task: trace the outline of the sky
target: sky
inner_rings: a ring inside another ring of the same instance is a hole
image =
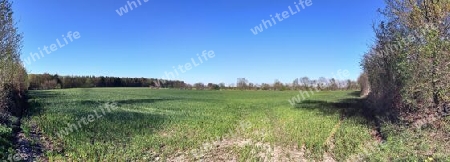
[[[201,82],[206,83],[236,83],[236,78],[244,78],[253,83],[273,83],[276,78],[284,83],[291,83],[296,78],[307,76],[312,79],[321,77],[343,79],[356,79],[362,70],[359,63],[363,54],[368,50],[374,39],[373,25],[380,17],[377,9],[384,7],[383,0],[349,0],[345,1],[327,0],[313,0],[303,3],[298,0],[260,0],[256,1],[216,0],[177,1],[173,0],[98,0],[93,1],[81,0],[75,1],[53,0],[30,1],[16,0],[13,5],[19,29],[24,34],[22,54],[22,59],[29,73],[47,73],[63,75],[83,75],[158,78],[181,80],[191,83]],[[338,71],[348,71],[349,75],[338,75]],[[262,31],[254,28],[255,26],[262,27]],[[124,11],[125,5],[129,12]]]

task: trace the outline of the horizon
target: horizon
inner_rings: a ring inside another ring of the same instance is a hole
[[[280,81],[276,79],[275,78],[273,82],[266,82],[260,83],[252,82],[248,80],[245,78],[237,78],[235,83],[230,82],[232,83],[221,82],[217,83],[211,82],[199,82],[191,83],[181,80],[179,80],[167,78],[161,77],[163,78],[159,78],[133,77],[128,77],[106,76],[84,75],[65,75],[55,74],[43,73],[39,74],[31,73],[27,75],[45,75],[47,74],[52,76],[67,77],[93,77],[98,78],[102,77],[117,78],[122,78],[141,79],[139,78],[148,79],[156,79],[158,83],[159,82],[172,81],[179,81],[184,83],[193,85],[194,84],[198,83],[209,84],[209,83],[218,84],[224,83],[227,87],[236,87],[239,81],[239,79],[244,79],[249,83],[253,83],[257,87],[262,86],[260,85],[265,84],[274,85],[276,81]],[[335,79],[337,81],[345,81],[349,80],[354,81],[358,81],[356,80],[348,79],[349,74],[349,70],[343,70],[339,69],[335,74],[334,72],[332,77],[328,77],[310,78],[306,76],[304,77],[307,77],[311,83],[316,82],[316,84],[325,83],[329,83],[327,82],[331,79]],[[280,82],[286,85],[291,85],[294,83],[290,82]],[[320,78],[325,78],[326,80],[327,81],[320,80]],[[302,78],[294,78],[294,80],[298,79],[299,80]]]

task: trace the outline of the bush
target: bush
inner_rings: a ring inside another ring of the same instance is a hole
[[[21,116],[26,108],[25,104],[26,100],[25,95],[27,87],[27,76],[26,71],[20,59],[22,37],[19,33],[13,18],[12,3],[8,0],[0,0],[0,75],[0,159],[4,160],[7,155],[7,153],[12,151],[13,129],[16,130],[13,126],[18,121],[11,116]]]
[[[7,0],[0,0],[0,34],[0,57],[0,113],[6,114],[8,113],[19,116],[23,114],[25,94],[27,87],[27,76],[26,71],[21,62],[20,57],[22,37],[19,33],[13,18],[12,3]]]
[[[367,75],[370,85],[371,92],[368,97],[369,103],[371,107],[379,112],[387,112],[394,115],[399,119],[412,123],[418,126],[441,119],[446,112],[446,106],[450,101],[450,68],[448,62],[450,62],[450,34],[447,27],[450,26],[450,1],[430,1],[414,0],[408,1],[386,0],[387,8],[381,12],[386,17],[385,20],[378,24],[375,30],[376,36],[376,40],[375,44],[369,52],[363,58],[362,65]]]
[[[11,147],[12,147],[12,143],[11,142],[13,137],[12,134],[12,129],[0,124],[0,159],[7,159],[5,158],[9,155],[7,153],[9,152]]]

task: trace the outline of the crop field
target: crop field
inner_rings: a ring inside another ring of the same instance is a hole
[[[0,0],[0,162],[115,162],[210,162],[281,162],[302,161],[348,162],[361,161],[376,162],[381,161],[450,162],[450,0],[402,0],[352,1],[351,5],[337,1],[294,0],[264,1],[151,1],[147,0],[101,1],[51,1],[40,3],[16,0]]]
[[[109,161],[113,160],[152,161],[193,161],[200,160],[265,161],[289,161],[302,159],[331,160],[345,160],[349,158],[363,156],[365,145],[374,140],[371,135],[372,125],[363,118],[357,115],[346,117],[341,113],[351,106],[351,100],[357,100],[353,91],[319,92],[307,97],[302,103],[292,106],[287,100],[299,94],[293,91],[202,91],[166,90],[154,90],[142,88],[100,88],[96,89],[76,89],[41,91],[31,91],[32,116],[25,120],[25,130],[37,129],[48,142],[42,146],[51,151],[45,153],[50,161]]]

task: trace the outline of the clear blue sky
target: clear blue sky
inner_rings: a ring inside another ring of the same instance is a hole
[[[384,6],[383,0],[350,0],[346,1],[326,0],[312,0],[312,5],[308,7],[280,22],[275,18],[277,24],[256,35],[251,32],[254,27],[261,24],[261,20],[270,20],[270,15],[287,11],[289,6],[295,10],[294,1],[298,4],[298,0],[261,0],[257,1],[215,0],[178,1],[170,0],[141,0],[141,5],[136,8],[120,16],[116,10],[127,5],[127,0],[97,0],[93,1],[81,0],[73,1],[57,0],[25,1],[14,1],[15,16],[19,20],[18,27],[24,34],[24,45],[21,58],[25,60],[32,53],[36,53],[45,46],[55,44],[57,39],[63,42],[62,34],[66,36],[69,31],[78,31],[81,37],[26,66],[29,73],[56,73],[62,75],[103,75],[108,76],[162,78],[166,72],[173,72],[173,66],[183,65],[190,62],[205,50],[213,50],[216,56],[184,73],[179,73],[177,79],[192,82],[236,83],[236,78],[244,77],[255,83],[272,83],[276,78],[285,83],[290,83],[296,78],[307,76],[311,78],[325,77],[329,78],[340,69],[350,71],[349,79],[356,79],[361,70],[359,64],[361,57],[367,50],[373,39],[372,23],[380,17],[376,10]]]

